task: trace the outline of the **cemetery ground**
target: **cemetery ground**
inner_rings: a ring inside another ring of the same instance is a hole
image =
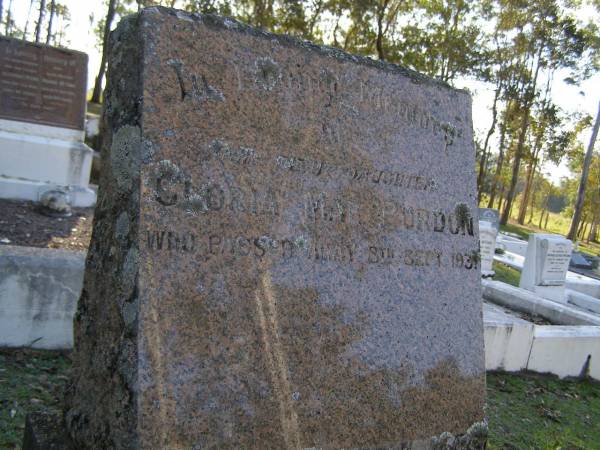
[[[49,217],[39,213],[35,203],[27,201],[17,201],[0,199],[0,209],[3,213],[0,219],[0,240],[1,244],[48,248],[56,248],[81,251],[87,250],[91,236],[94,208],[73,208],[73,214],[69,217],[61,218]]]
[[[489,423],[489,438],[488,449],[524,449],[557,450],[600,449],[600,383],[576,380],[560,380],[555,377],[528,373],[517,374],[497,373],[487,373],[487,404],[486,413]],[[0,449],[20,449],[26,413],[44,409],[59,409],[62,401],[63,390],[69,373],[71,362],[67,353],[25,350],[1,350],[0,355]]]

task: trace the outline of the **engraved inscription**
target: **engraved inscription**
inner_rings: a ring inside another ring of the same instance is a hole
[[[182,61],[178,59],[170,59],[167,63],[174,71],[178,82],[180,97],[180,101],[184,102],[187,100],[191,101],[198,107],[206,101],[224,102],[225,98],[221,91],[209,84],[207,79],[204,74],[197,75],[188,71]]]
[[[0,117],[9,119],[79,129],[83,129],[85,106],[85,90],[87,63],[87,55],[76,52],[44,46],[39,46],[19,40],[0,37]]]
[[[456,252],[444,253],[442,250],[396,246],[379,246],[366,243],[353,243],[341,237],[333,239],[309,239],[302,237],[273,238],[265,235],[261,236],[238,235],[230,236],[219,234],[212,234],[201,236],[191,233],[183,233],[170,230],[154,230],[148,229],[146,243],[148,249],[153,252],[165,252],[172,253],[181,252],[198,254],[205,262],[215,257],[236,259],[249,257],[260,260],[264,258],[303,258],[318,263],[337,263],[341,264],[359,262],[370,264],[398,265],[403,267],[424,268],[447,268],[472,270],[478,268],[478,259],[477,252]]]
[[[321,160],[315,160],[310,158],[290,157],[279,155],[276,159],[276,167],[282,170],[286,170],[293,173],[308,174],[318,177],[322,177],[334,180],[345,179],[352,182],[358,182],[388,186],[407,189],[431,191],[437,189],[437,183],[432,179],[427,177],[388,170],[373,169],[356,167],[344,167],[326,162]]]

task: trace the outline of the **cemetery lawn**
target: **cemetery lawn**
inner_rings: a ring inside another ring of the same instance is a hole
[[[64,389],[71,363],[67,356],[58,352],[23,350],[0,350],[0,449],[21,449],[26,413],[44,409],[61,409]]]
[[[490,432],[488,450],[509,449],[525,449],[554,450],[558,448],[574,450],[600,448],[600,383],[584,381],[561,381],[554,377],[527,373],[522,374],[487,373],[487,410]],[[20,449],[26,413],[41,409],[61,409],[63,392],[71,364],[67,354],[55,352],[23,350],[0,350],[0,449]]]
[[[493,280],[502,282],[518,287],[520,279],[520,271],[510,267],[497,261],[493,261],[493,270],[495,271],[495,275],[493,276]]]
[[[562,381],[555,377],[529,373],[521,374],[487,373],[487,415],[490,429],[488,449],[538,449],[543,450],[568,449],[572,450],[587,449],[600,449],[600,383],[587,381]]]

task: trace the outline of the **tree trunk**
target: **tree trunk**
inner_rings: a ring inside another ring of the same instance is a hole
[[[493,208],[493,206],[499,182],[501,178],[501,173],[503,168],[504,156],[504,150],[506,134],[506,126],[504,122],[500,126],[501,133],[500,137],[499,148],[499,153],[495,172],[492,185],[492,189],[490,194],[490,198],[488,202],[488,208]]]
[[[588,241],[597,242],[597,233],[598,221],[598,217],[596,217],[593,222],[591,227],[589,236],[588,237]]]
[[[96,78],[92,95],[91,102],[100,103],[100,99],[102,90],[102,83],[106,69],[107,61],[108,44],[111,25],[115,15],[116,0],[109,0],[107,15],[105,21],[101,61],[100,65],[99,72]]]
[[[537,81],[541,64],[541,56],[544,45],[540,45],[537,56],[537,62],[534,76],[530,85],[529,93],[526,87],[523,93],[524,101],[522,111],[523,116],[513,165],[512,176],[509,189],[507,196],[507,206],[503,211],[500,223],[505,225],[507,223],[512,207],[519,174],[521,160],[523,153],[525,141],[529,125],[530,113],[531,106],[535,98]]]
[[[596,117],[587,151],[585,156],[579,188],[572,221],[566,238],[573,240],[575,236],[582,213],[585,196],[585,192],[588,175],[594,147],[600,125],[600,101],[599,103],[598,112]]]
[[[542,229],[542,224],[544,216],[545,211],[546,213],[547,204],[549,196],[546,196],[542,209],[538,225],[539,230],[540,229]]]
[[[523,115],[520,132],[513,162],[513,166],[509,188],[506,198],[506,202],[507,204],[503,210],[500,222],[503,226],[507,224],[513,204],[514,197],[519,174],[521,160],[527,131],[529,123],[529,106],[523,109]]]
[[[496,209],[498,209],[498,211],[501,211],[505,189],[504,183],[503,185],[502,183],[500,194],[498,200],[498,204]]]
[[[549,217],[549,211],[546,211],[546,216],[544,225],[544,229],[547,230],[548,223]]]
[[[530,213],[529,218],[527,222],[528,225],[532,223],[534,214],[535,207],[536,189],[533,189],[533,190],[530,195],[531,197],[529,208]],[[534,170],[534,174],[533,177],[535,181],[535,168]],[[533,181],[531,185],[535,184]]]
[[[379,60],[385,60],[385,56],[383,44],[383,21],[388,4],[390,0],[383,0],[383,4],[378,8],[377,21],[377,31],[376,46]]]
[[[587,234],[586,243],[590,244],[590,240],[592,232],[592,231],[595,225],[595,220],[593,217],[592,220],[590,223],[590,228],[588,233]]]
[[[532,171],[533,173],[531,160],[527,166],[526,175],[526,180],[521,203],[519,207],[519,211],[517,220],[520,225],[524,224],[526,214],[529,203],[529,199],[531,183]]]
[[[586,223],[585,220],[586,220],[586,216],[584,215],[581,220],[580,223],[580,225],[577,232],[577,238],[581,238],[580,237],[583,233]]]
[[[40,0],[39,15],[35,31],[35,42],[38,43],[40,42],[41,31],[44,19],[45,12],[46,0]]]
[[[11,24],[12,18],[11,14],[12,8],[12,0],[10,0],[8,6],[7,12],[6,14],[5,31],[5,35],[8,36],[11,30]]]
[[[29,23],[34,0],[30,0],[30,4],[28,10],[27,18],[25,23],[25,27],[24,27],[22,39],[25,40],[26,40]]]
[[[483,186],[486,174],[487,157],[489,141],[494,132],[496,127],[497,117],[497,104],[499,97],[501,89],[501,84],[502,83],[498,82],[493,103],[492,110],[492,122],[486,136],[482,153],[480,158],[479,171],[477,183],[478,191],[478,204],[481,200],[481,197],[483,189]],[[492,197],[489,203],[493,203],[493,199]]]
[[[518,219],[518,223],[522,225],[524,224],[530,197],[535,177],[535,173],[537,168],[538,156],[541,146],[534,151],[533,159],[529,163],[527,169],[526,182],[525,189],[523,195],[523,201],[520,206]]]
[[[56,0],[51,0],[51,6],[49,19],[48,26],[46,41],[46,44],[49,45],[52,34],[53,17],[55,13],[56,7]]]

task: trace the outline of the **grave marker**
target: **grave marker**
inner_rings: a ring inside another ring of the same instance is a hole
[[[476,206],[470,95],[404,69],[256,30],[228,19],[151,7],[121,23],[113,35],[108,84],[102,180],[83,292],[76,319],[73,379],[65,418],[76,445],[122,448],[401,448],[409,442],[432,446],[431,438],[447,431],[480,448],[485,440],[477,423],[483,419],[485,378],[477,224],[471,216]]]
[[[495,251],[497,232],[496,228],[489,222],[482,220],[479,221],[480,244],[481,266],[481,274],[485,277],[493,276],[495,273],[493,269],[493,264]]]
[[[572,242],[559,235],[545,234],[530,234],[526,256],[520,281],[520,287],[530,290],[545,298],[564,303],[568,302],[564,294],[564,287],[572,250]]]
[[[497,233],[499,231],[500,223],[500,215],[498,209],[488,208],[479,208],[479,221],[486,221],[492,224],[492,225],[496,230]]]
[[[83,130],[86,101],[87,55],[80,52],[37,44],[0,36],[0,118],[75,129]]]
[[[0,198],[40,201],[47,191],[61,190],[74,206],[93,206],[96,198],[95,191],[88,186],[93,155],[93,151],[84,144],[84,125],[86,102],[87,54],[79,52],[0,36]]]

